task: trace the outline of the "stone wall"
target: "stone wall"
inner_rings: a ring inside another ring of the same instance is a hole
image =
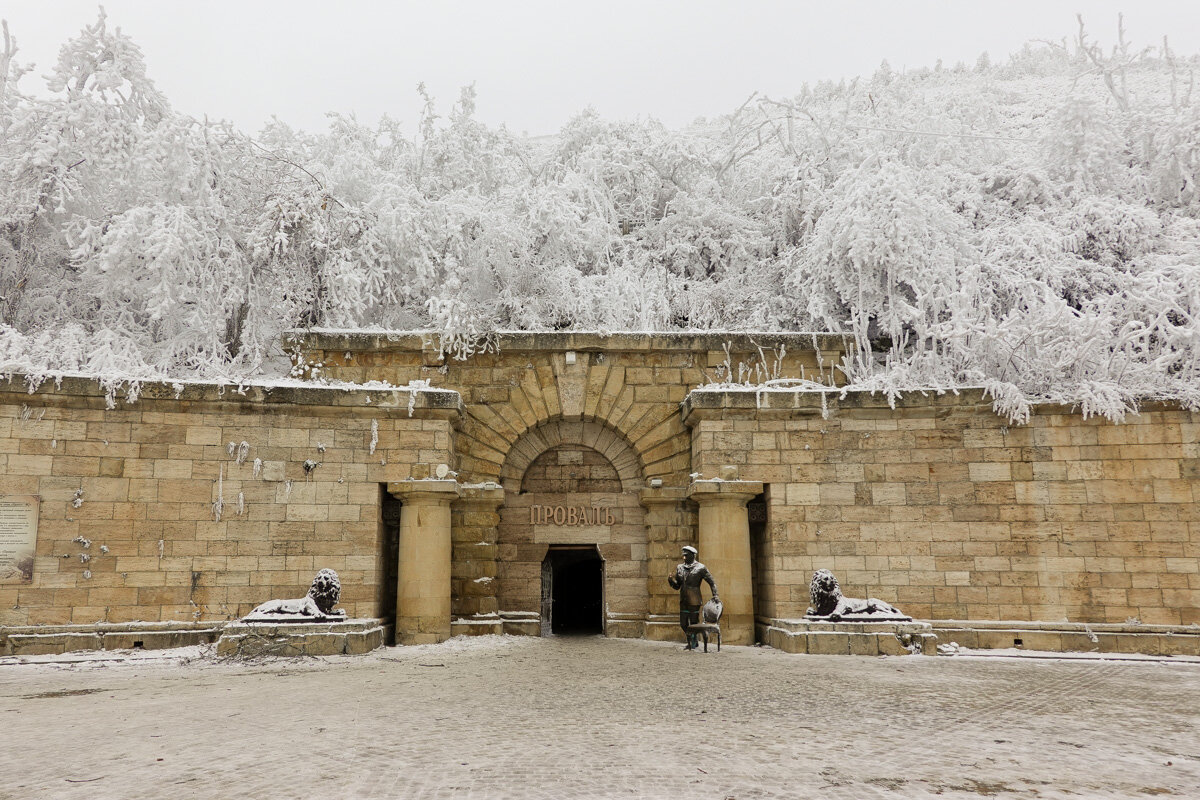
[[[771,618],[801,617],[808,604],[808,580],[815,567],[832,568],[849,596],[878,596],[918,618],[1122,623],[1133,618],[1147,624],[1200,624],[1200,414],[1152,405],[1118,425],[1055,405],[1036,408],[1028,425],[1010,425],[977,390],[955,395],[909,394],[891,409],[884,398],[863,393],[828,394],[823,413],[820,395],[807,392],[692,392],[683,412],[693,431],[693,468],[705,477],[718,477],[723,466],[734,466],[739,479],[768,483],[768,524],[758,557],[759,607]]]
[[[376,616],[381,604],[380,485],[427,473],[431,464],[451,462],[459,398],[451,392],[372,391],[286,387],[145,384],[137,401],[107,397],[94,381],[68,378],[27,393],[19,377],[4,385],[0,398],[0,495],[40,495],[34,581],[27,585],[0,585],[0,625],[152,621],[222,620],[237,617],[268,598],[303,596],[316,570],[327,566],[339,572],[343,585],[342,606],[350,616]]]
[[[307,376],[434,386],[379,390],[286,386],[145,385],[137,399],[110,398],[93,382],[73,378],[26,393],[19,379],[0,389],[0,497],[40,496],[37,554],[32,585],[0,585],[0,627],[142,621],[174,625],[236,618],[266,598],[302,595],[317,568],[331,567],[343,575],[343,607],[353,616],[383,616],[401,604],[400,642],[441,641],[453,631],[537,633],[542,562],[550,545],[596,547],[604,560],[605,629],[612,635],[678,639],[678,594],[667,585],[683,544],[696,544],[715,571],[726,605],[728,641],[750,641],[754,620],[802,617],[814,568],[831,567],[849,595],[880,597],[920,619],[1182,625],[1200,622],[1200,414],[1151,405],[1119,426],[1060,407],[1038,407],[1027,425],[1007,424],[977,390],[956,395],[908,395],[891,408],[882,397],[794,390],[693,390],[718,376],[717,367],[760,359],[756,344],[786,346],[779,374],[811,377],[841,356],[836,337],[793,336],[504,334],[498,351],[447,361],[420,336],[316,335],[298,337]],[[766,520],[749,523],[746,503],[765,500]],[[536,510],[563,509],[561,522]]]

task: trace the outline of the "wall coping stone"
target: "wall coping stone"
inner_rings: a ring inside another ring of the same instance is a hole
[[[26,375],[9,372],[7,384],[0,383],[0,394],[42,397],[56,396],[84,398],[105,403],[110,408],[135,406],[139,403],[162,401],[182,403],[210,403],[239,406],[319,406],[397,411],[405,415],[411,409],[413,418],[461,417],[463,405],[460,393],[454,390],[417,387],[372,386],[346,383],[323,385],[289,379],[221,383],[190,380],[170,381],[153,380],[125,382],[114,391],[105,388],[96,376],[74,375],[51,376],[35,385]],[[132,387],[135,400],[128,399]]]
[[[843,352],[852,346],[853,337],[831,332],[796,332],[792,331],[734,332],[636,332],[632,331],[596,332],[565,332],[496,331],[494,336],[500,350],[607,352],[634,351],[689,351],[702,352],[721,351],[727,343],[733,353],[757,352],[760,345],[766,351],[781,344],[791,351]],[[284,345],[335,351],[355,351],[416,352],[437,350],[436,331],[398,331],[313,329],[288,331],[284,335]]]
[[[909,417],[939,417],[951,408],[974,408],[994,412],[994,405],[983,387],[959,387],[955,390],[911,389],[893,398],[882,392],[865,390],[763,387],[753,386],[701,387],[691,390],[681,404],[683,422],[690,427],[701,419],[714,419],[766,417],[832,417],[844,412],[867,411],[874,414],[881,410],[903,409]],[[1031,406],[1032,415],[1076,415],[1082,413],[1074,406],[1057,403],[1038,403]],[[1141,404],[1140,412],[1182,409],[1177,402],[1149,401]],[[1190,412],[1193,417],[1200,417],[1196,412]]]

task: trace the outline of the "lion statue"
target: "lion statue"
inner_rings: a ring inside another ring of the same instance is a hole
[[[341,586],[337,573],[331,569],[321,569],[316,575],[306,596],[298,599],[272,600],[261,604],[242,619],[254,621],[318,621],[332,617],[343,618],[345,614],[344,610],[333,611],[339,601]]]
[[[810,595],[812,606],[807,610],[806,617],[813,618],[823,618],[836,622],[850,616],[857,621],[866,620],[907,620],[912,619],[892,606],[875,598],[862,599],[845,597],[842,593],[838,582],[832,571],[825,569],[818,569],[813,575],[810,585]]]

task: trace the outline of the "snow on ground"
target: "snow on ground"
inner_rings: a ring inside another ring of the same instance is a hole
[[[366,656],[244,662],[181,658],[179,652],[104,661],[6,663],[0,670],[0,701],[11,746],[0,749],[0,798],[352,797],[356,798],[779,797],[1101,798],[1158,795],[1186,797],[1200,782],[1200,738],[1194,718],[1200,703],[1200,670],[1195,660],[1064,657],[1016,652],[993,657],[879,658],[791,655],[765,648],[727,646],[720,654],[688,654],[675,644],[598,638],[487,636],[424,646],[382,649]]]

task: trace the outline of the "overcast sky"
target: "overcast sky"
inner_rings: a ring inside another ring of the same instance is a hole
[[[985,50],[997,61],[1030,40],[1073,37],[1076,11],[1083,11],[1091,34],[1107,44],[1115,41],[1117,14],[1124,6],[1127,34],[1136,46],[1159,45],[1167,33],[1176,53],[1200,53],[1200,1],[1108,0],[1000,0],[763,2],[576,0],[521,2],[378,2],[107,0],[108,19],[142,46],[151,76],[177,109],[195,116],[230,119],[247,131],[256,131],[273,115],[308,130],[324,128],[324,111],[352,112],[370,123],[389,112],[411,133],[419,106],[414,87],[423,80],[444,108],[457,97],[459,86],[476,83],[480,119],[534,135],[552,133],[589,104],[609,118],[655,117],[672,127],[730,111],[755,90],[778,97],[796,93],[804,82],[872,73],[884,58],[896,69],[973,61]],[[62,44],[97,15],[97,4],[83,0],[4,0],[0,11],[22,48],[17,60],[37,66],[21,85],[28,91],[40,87]]]

